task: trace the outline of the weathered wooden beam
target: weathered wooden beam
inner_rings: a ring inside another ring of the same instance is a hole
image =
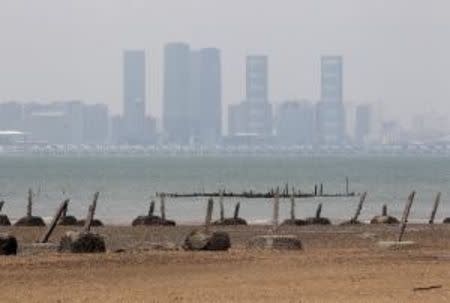
[[[350,194],[349,193],[349,179],[350,178],[346,177],[346,195]]]
[[[322,203],[320,203],[317,208],[316,211],[315,219],[316,217],[316,219],[320,219],[321,217],[322,207]]]
[[[91,205],[89,206],[88,215],[85,223],[84,230],[85,232],[89,232],[91,228],[91,227],[95,214],[97,202],[99,196],[99,192],[96,192],[94,195],[93,201]]]
[[[360,198],[356,211],[352,219],[352,221],[356,222],[358,219],[361,213],[363,206],[364,203],[367,195],[367,192],[364,192]]]
[[[320,186],[320,190],[319,193],[320,191],[320,196],[323,196],[324,190],[323,183],[321,183]]]
[[[32,213],[33,193],[31,188],[30,187],[28,191],[28,195],[27,212],[27,217],[31,217],[32,215]]]
[[[429,221],[429,224],[434,224],[434,222],[438,207],[439,207],[441,196],[441,192],[439,192],[436,197],[434,203],[434,204]]]
[[[220,221],[224,221],[225,217],[224,203],[223,202],[224,198],[223,196],[224,190],[221,190],[220,193],[219,199],[220,215]]]
[[[387,204],[383,204],[382,209],[382,216],[385,216],[385,218],[388,214]]]
[[[214,202],[212,198],[211,198],[208,200],[207,207],[205,221],[205,231],[208,232],[211,224],[213,209]]]
[[[273,211],[272,230],[274,233],[278,229],[279,221],[279,201],[280,203],[279,194],[279,190],[277,187],[277,189],[274,196]]]
[[[63,201],[57,210],[55,215],[53,218],[51,223],[48,227],[45,233],[42,237],[39,242],[42,243],[47,243],[59,220],[62,215],[67,208],[70,200],[68,199],[64,201]]]
[[[296,217],[295,212],[295,199],[294,194],[292,194],[290,200],[291,204],[290,213],[291,220],[295,220]]]
[[[238,202],[235,207],[234,214],[234,219],[238,219],[239,217],[240,206],[240,202]]]
[[[5,203],[6,202],[2,200],[1,202],[0,200],[0,212],[1,212],[3,207]]]
[[[413,191],[409,196],[407,202],[405,206],[404,212],[402,218],[399,235],[398,238],[398,242],[401,242],[403,238],[403,236],[405,232],[408,221],[408,219],[412,205],[415,195],[415,191]]]
[[[153,200],[150,202],[148,214],[149,217],[153,216],[155,207],[155,201]]]
[[[166,220],[165,203],[165,193],[162,193],[160,196],[160,206],[161,218],[164,222]]]

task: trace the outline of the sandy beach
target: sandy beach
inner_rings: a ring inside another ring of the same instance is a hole
[[[107,254],[89,255],[62,254],[31,248],[30,244],[45,230],[36,228],[1,228],[1,232],[7,232],[16,236],[21,243],[21,251],[17,257],[0,257],[0,290],[2,302],[445,302],[450,300],[450,226],[409,225],[405,240],[417,241],[418,247],[406,250],[394,251],[377,248],[378,240],[394,240],[399,226],[364,226],[347,227],[329,226],[312,226],[280,229],[280,234],[297,234],[304,244],[304,250],[287,252],[250,250],[246,246],[246,242],[255,235],[265,234],[269,228],[265,226],[231,227],[219,228],[230,233],[233,246],[229,252],[187,252],[175,249],[172,245],[181,243],[185,235],[196,226],[139,228],[111,226],[95,229],[105,236],[108,250]],[[49,241],[55,244],[64,232],[74,228],[58,228]],[[163,243],[166,250],[155,249],[155,243]]]

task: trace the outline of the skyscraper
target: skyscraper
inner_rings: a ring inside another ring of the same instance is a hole
[[[185,144],[189,143],[190,135],[192,127],[191,124],[191,110],[189,105],[191,96],[190,87],[191,54],[189,45],[182,43],[170,43],[165,46],[164,53],[164,79],[163,102],[163,127],[169,142],[180,144]]]
[[[316,117],[317,125],[318,140],[320,144],[330,145],[341,144],[345,142],[345,112],[343,102],[343,61],[341,56],[324,56],[321,60],[321,99],[317,106],[317,113]]]
[[[221,72],[220,51],[215,48],[207,48],[191,52],[190,90],[190,99],[191,121],[192,131],[191,136],[195,143],[204,144],[214,144],[219,142],[222,134],[221,83]]]
[[[247,56],[246,63],[246,101],[253,103],[268,103],[268,61],[267,56],[257,55]]]
[[[132,144],[142,143],[142,139],[145,133],[146,92],[146,56],[144,50],[128,50],[124,52],[123,60],[123,128],[122,135],[123,137],[121,141]]]
[[[276,122],[276,134],[279,143],[286,145],[309,145],[313,144],[314,134],[314,107],[311,102],[305,101],[285,101],[279,107]]]
[[[371,131],[372,119],[371,107],[367,104],[362,104],[364,105],[358,105],[356,109],[355,116],[355,142],[358,144],[363,144],[369,135]]]

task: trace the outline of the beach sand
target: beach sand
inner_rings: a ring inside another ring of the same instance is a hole
[[[381,240],[394,240],[398,231],[398,226],[364,226],[344,227],[334,226],[312,226],[292,228],[280,228],[280,234],[297,234],[304,244],[304,250],[285,252],[248,250],[245,244],[253,236],[267,233],[268,226],[233,227],[219,228],[230,233],[233,246],[229,252],[187,252],[179,250],[164,251],[152,249],[154,243],[181,243],[185,235],[195,227],[190,226],[150,228],[114,227],[97,228],[97,232],[105,235],[108,249],[107,254],[89,255],[62,254],[32,249],[29,244],[37,239],[44,229],[26,228],[0,228],[0,232],[8,232],[16,236],[22,245],[21,251],[17,257],[0,257],[0,302],[450,302],[450,226],[410,225],[404,240],[415,240],[420,247],[397,251],[379,249],[377,243]],[[50,241],[56,243],[64,232],[74,228],[57,228]],[[413,290],[432,286],[437,288],[426,290]]]

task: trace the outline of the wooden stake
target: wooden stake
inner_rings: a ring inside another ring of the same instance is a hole
[[[382,216],[386,217],[388,214],[387,206],[385,203],[382,207]]]
[[[291,220],[295,220],[295,201],[294,192],[293,190],[291,197],[291,207],[290,214]]]
[[[211,223],[213,210],[213,206],[214,202],[212,198],[211,198],[208,200],[207,207],[205,222],[205,231],[207,232],[209,231],[209,227]]]
[[[225,217],[225,213],[223,201],[224,199],[223,200],[223,195],[224,191],[220,191],[219,201],[220,213],[220,221],[224,221]]]
[[[162,193],[160,196],[160,206],[161,218],[164,222],[166,220],[165,203],[165,193]]]
[[[32,202],[33,197],[33,193],[31,188],[29,188],[28,192],[28,196],[27,213],[27,217],[31,217],[32,215],[32,206],[33,200]]]
[[[316,219],[320,219],[322,210],[322,203],[320,203],[317,208],[316,211]]]
[[[0,200],[0,212],[1,212],[3,207],[5,203],[6,202],[2,200],[1,202]]]
[[[406,203],[402,219],[401,223],[400,230],[398,238],[398,242],[401,242],[408,222],[408,219],[412,205],[415,195],[415,191],[414,191],[409,195],[408,199],[407,203]]]
[[[314,196],[317,196],[318,192],[318,188],[317,183],[314,187]]]
[[[440,191],[436,196],[432,212],[430,217],[429,224],[434,224],[434,222],[438,207],[440,203],[441,195]]]
[[[349,195],[349,179],[350,178],[346,177],[346,195]]]
[[[324,193],[323,188],[323,183],[321,183],[320,186],[320,196],[323,196],[323,191]]]
[[[69,201],[71,201],[68,199],[63,202],[62,202],[55,215],[51,223],[48,227],[47,230],[40,240],[39,242],[42,243],[47,243],[58,222],[58,221],[66,209],[67,209]]]
[[[97,202],[99,196],[99,192],[96,192],[94,195],[93,201],[91,205],[89,206],[88,215],[85,223],[84,230],[85,232],[89,232],[91,227],[92,222],[94,218]]]
[[[150,203],[148,214],[149,217],[153,216],[155,207],[155,202],[153,199]]]
[[[276,192],[275,192],[273,208],[273,212],[272,231],[275,233],[278,227],[279,219],[279,191],[278,187]]]
[[[240,218],[239,217],[240,205],[240,202],[238,202],[235,207],[234,215],[234,219]]]
[[[361,213],[363,205],[365,201],[367,194],[367,192],[364,192],[360,198],[360,200],[357,207],[355,214],[352,219],[352,221],[356,222],[358,219]]]

